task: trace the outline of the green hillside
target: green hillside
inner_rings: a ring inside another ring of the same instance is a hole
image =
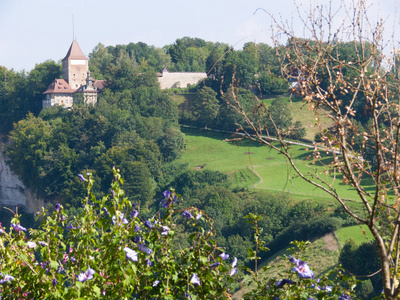
[[[321,198],[332,199],[327,194],[309,184],[297,176],[282,156],[266,147],[250,141],[235,142],[224,142],[224,140],[232,138],[232,134],[182,127],[182,131],[185,135],[185,148],[179,162],[187,163],[193,168],[220,171],[229,175],[234,181],[234,187],[253,188],[276,192],[287,192],[307,198]],[[318,163],[314,165],[311,160],[306,159],[313,151],[302,146],[292,146],[292,154],[301,171],[307,172],[314,168],[319,164],[330,162],[331,157],[325,153],[322,153],[322,159]],[[341,174],[336,174],[336,179],[332,175],[318,174],[337,189],[343,197],[354,200],[358,199],[356,192],[348,185],[341,183]]]

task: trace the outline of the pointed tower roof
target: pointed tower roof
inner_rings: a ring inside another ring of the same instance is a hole
[[[88,60],[84,55],[77,42],[74,40],[71,45],[66,55],[62,61],[69,59],[80,60]]]

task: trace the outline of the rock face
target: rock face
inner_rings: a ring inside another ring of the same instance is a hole
[[[30,212],[32,213],[40,210],[44,205],[44,200],[38,199],[30,189],[26,188],[16,174],[14,174],[6,163],[6,158],[4,152],[4,143],[3,144],[0,139],[0,205],[12,208],[18,206],[24,206],[26,212]]]

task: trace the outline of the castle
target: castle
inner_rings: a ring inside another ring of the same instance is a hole
[[[62,61],[62,71],[63,79],[55,79],[48,87],[44,93],[45,97],[43,101],[43,108],[59,105],[69,108],[73,107],[73,103],[82,99],[83,103],[89,104],[93,105],[97,103],[97,95],[100,90],[104,88],[105,80],[94,80],[90,75],[88,63],[88,58],[85,57],[76,41],[74,39],[66,55]]]

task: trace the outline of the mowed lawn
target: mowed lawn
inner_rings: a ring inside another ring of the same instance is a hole
[[[228,139],[233,138],[231,134],[191,128],[186,127],[182,127],[182,132],[186,135],[185,139],[186,147],[179,161],[183,163],[188,163],[190,167],[219,171],[227,174],[233,178],[235,186],[239,186],[279,192],[289,192],[292,194],[306,196],[311,198],[314,197],[332,198],[321,190],[316,188],[297,176],[294,171],[288,164],[283,156],[265,146],[250,141],[234,142],[224,142],[224,139]],[[325,179],[329,184],[333,183],[333,187],[337,190],[342,197],[349,199],[358,200],[356,192],[348,185],[342,184],[340,174],[336,174],[336,179],[331,175],[325,175],[321,166],[319,166],[318,175]],[[297,164],[300,170],[306,173],[315,169],[318,165],[313,165],[311,159],[305,159],[313,152],[301,146],[293,146],[291,150]],[[329,163],[330,157],[325,153],[322,162]]]

